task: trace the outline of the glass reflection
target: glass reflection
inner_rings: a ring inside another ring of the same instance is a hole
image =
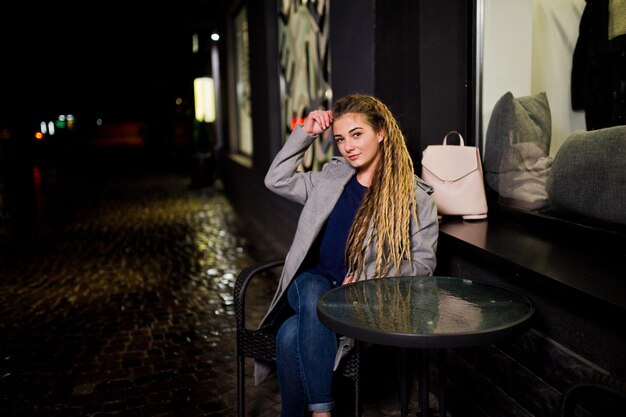
[[[401,333],[425,335],[456,334],[504,327],[526,319],[533,309],[528,300],[514,292],[494,286],[465,279],[446,277],[393,277],[367,281],[361,281],[330,292],[323,298],[321,309],[331,316],[352,326],[371,329],[387,333]]]

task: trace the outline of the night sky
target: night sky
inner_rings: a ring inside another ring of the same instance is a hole
[[[192,1],[172,2],[170,7],[150,5],[138,11],[133,3],[114,0],[103,4],[82,2],[80,6],[31,5],[10,9],[6,5],[0,6],[0,128],[68,112],[89,115],[96,115],[119,120],[137,120],[145,118],[156,106],[173,101],[178,96],[192,96],[194,75],[204,66],[199,56],[192,54],[192,33],[198,31],[210,32],[223,13],[218,1]]]

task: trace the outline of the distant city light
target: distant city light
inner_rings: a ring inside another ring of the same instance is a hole
[[[194,54],[199,52],[199,45],[198,34],[196,33],[195,32],[192,36],[192,51]]]
[[[47,125],[45,121],[42,121],[40,124],[40,129],[41,133],[46,134],[47,132]]]
[[[196,120],[203,122],[214,122],[216,117],[215,90],[214,80],[209,77],[202,77],[194,79],[194,90],[195,106]]]
[[[54,135],[55,133],[55,126],[54,122],[50,121],[49,123],[48,121],[48,131],[50,135]]]
[[[62,114],[58,116],[56,122],[54,123],[57,128],[62,129],[66,128],[67,124],[66,116]]]
[[[36,132],[35,135],[35,139],[38,140],[42,140],[44,137],[44,133],[40,132]]]
[[[218,33],[212,33],[211,35],[211,39],[214,41],[219,41],[220,37]]]

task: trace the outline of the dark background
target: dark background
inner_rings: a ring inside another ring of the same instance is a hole
[[[17,6],[0,5],[0,127],[15,127],[44,118],[50,118],[62,113],[72,113],[86,117],[102,117],[110,121],[142,120],[154,113],[154,108],[160,106],[173,106],[177,96],[193,100],[193,78],[206,72],[210,66],[207,46],[196,54],[192,54],[192,33],[197,32],[206,38],[214,30],[219,30],[227,1],[187,1],[137,5],[131,2],[111,1],[103,3],[55,4],[46,3]]]

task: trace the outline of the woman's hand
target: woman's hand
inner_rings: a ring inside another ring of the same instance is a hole
[[[333,119],[331,110],[312,110],[307,116],[304,121],[303,129],[308,135],[312,136],[317,135],[321,133],[331,126]]]
[[[351,275],[346,277],[345,277],[343,282],[342,285],[346,285],[351,283],[354,282],[355,282],[355,277]]]

